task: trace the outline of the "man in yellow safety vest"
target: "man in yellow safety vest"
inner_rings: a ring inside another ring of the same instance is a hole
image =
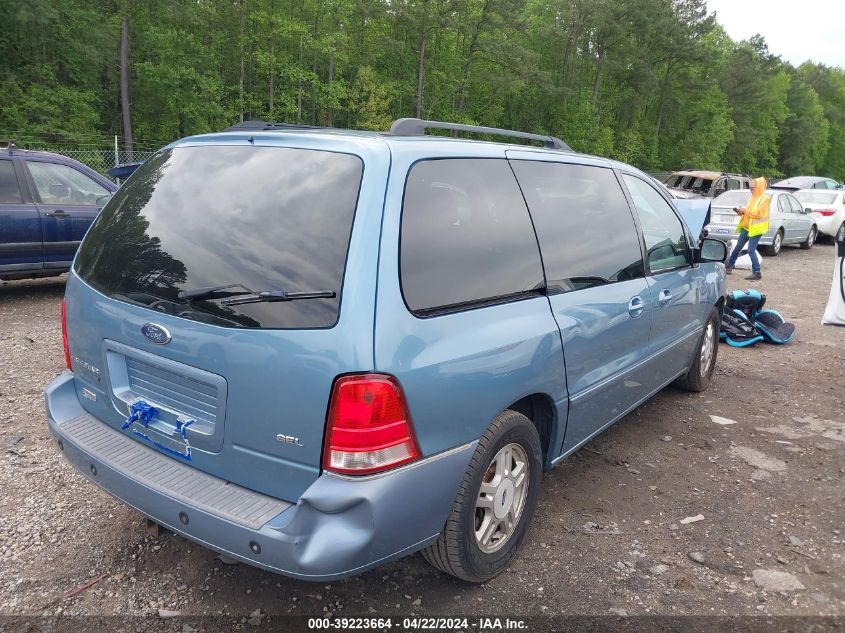
[[[758,280],[762,278],[759,260],[757,256],[756,248],[762,236],[768,232],[770,214],[769,210],[771,199],[765,192],[768,186],[767,180],[762,176],[751,181],[752,197],[747,207],[734,208],[734,212],[741,216],[736,232],[739,234],[736,245],[733,250],[726,265],[726,272],[731,275],[736,261],[742,250],[747,244],[748,252],[752,265],[752,273],[746,280]]]

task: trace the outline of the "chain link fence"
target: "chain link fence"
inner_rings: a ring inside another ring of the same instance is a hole
[[[115,152],[114,147],[99,149],[92,148],[87,149],[41,146],[29,146],[20,148],[43,151],[48,151],[66,156],[82,163],[102,174],[107,175],[107,171],[118,164],[130,162],[143,162],[154,154],[155,150],[136,150],[132,152],[131,159],[127,152],[122,150]]]
[[[157,150],[153,149],[135,149],[130,156],[128,152],[122,149],[115,150],[114,145],[106,144],[99,146],[90,145],[74,146],[59,145],[48,142],[42,142],[27,140],[23,142],[17,142],[16,147],[21,150],[45,151],[63,155],[76,160],[104,175],[108,176],[108,170],[120,164],[134,162],[143,162],[152,156]]]
[[[116,154],[113,148],[107,149],[81,149],[59,148],[44,148],[50,151],[72,158],[88,166],[102,174],[106,174],[107,170],[119,164],[130,162],[141,162],[147,159],[155,153],[150,150],[144,151],[133,151],[130,157],[126,151],[118,151]]]

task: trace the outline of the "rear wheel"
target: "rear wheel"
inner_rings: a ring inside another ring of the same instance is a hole
[[[720,321],[719,310],[714,307],[711,311],[706,322],[690,368],[687,374],[676,382],[677,386],[688,391],[699,392],[706,390],[710,383],[715,369],[718,352]]]
[[[805,241],[800,244],[801,249],[808,250],[812,247],[816,240],[817,234],[817,229],[815,225],[811,227],[811,229]]]
[[[507,409],[497,417],[481,437],[462,481],[443,530],[437,541],[422,552],[425,559],[436,568],[469,582],[483,582],[503,571],[514,557],[526,533],[538,501],[542,466],[542,455],[540,439],[535,426],[525,415]]]
[[[774,237],[773,242],[767,249],[767,254],[771,256],[777,256],[781,252],[783,244],[783,231],[781,228]]]

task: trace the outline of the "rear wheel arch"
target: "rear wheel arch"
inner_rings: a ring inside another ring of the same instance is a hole
[[[549,454],[551,441],[555,431],[557,421],[557,417],[553,400],[547,393],[535,393],[524,397],[509,405],[505,410],[513,410],[526,416],[536,427],[541,442],[543,458],[546,463],[553,456]]]

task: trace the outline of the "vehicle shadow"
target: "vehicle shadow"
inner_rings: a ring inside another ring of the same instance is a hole
[[[41,298],[45,299],[60,298],[64,295],[65,284],[67,279],[66,273],[59,276],[39,279],[28,279],[8,281],[0,281],[0,302],[16,299],[29,298]]]

